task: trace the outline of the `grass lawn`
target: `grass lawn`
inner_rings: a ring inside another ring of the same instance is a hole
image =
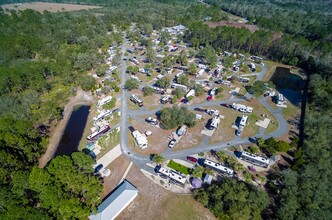
[[[133,110],[139,110],[139,107],[135,104],[128,98],[127,102],[128,104],[128,109]]]
[[[189,168],[173,161],[174,160],[170,160],[170,162],[166,165],[169,167],[175,170],[187,175],[188,174],[190,174],[191,168]]]
[[[164,212],[156,212],[162,216],[158,216],[161,218],[155,218],[160,220],[173,219],[214,219],[212,214],[192,197],[191,195],[172,195],[172,196],[162,202],[161,206]],[[167,213],[167,215],[164,214]]]
[[[101,147],[101,151],[97,158],[101,158],[104,155],[109,151],[111,150],[120,143],[120,132],[118,132],[114,131],[114,133],[110,132],[105,135],[98,140],[98,143]]]
[[[282,113],[284,117],[286,120],[291,119],[297,117],[300,113],[300,108],[297,107],[290,102],[287,102],[287,108],[283,108],[282,111]]]

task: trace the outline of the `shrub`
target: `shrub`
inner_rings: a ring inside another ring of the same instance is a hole
[[[153,94],[154,90],[154,89],[149,86],[145,86],[143,89],[143,92],[144,96],[149,96]]]

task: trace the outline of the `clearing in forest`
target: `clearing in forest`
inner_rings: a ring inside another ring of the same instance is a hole
[[[31,3],[9,4],[5,4],[0,6],[4,9],[14,10],[19,11],[19,10],[24,11],[22,10],[30,9],[35,10],[41,12],[46,11],[44,10],[54,13],[68,11],[87,10],[89,9],[102,8],[98,6],[81,5],[75,4],[51,3],[43,2],[33,2]]]

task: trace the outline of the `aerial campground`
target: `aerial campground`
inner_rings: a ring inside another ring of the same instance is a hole
[[[0,220],[67,220],[71,219],[94,220],[241,220],[264,219],[299,220],[332,220],[332,16],[332,2],[324,0],[81,0],[42,1],[23,0],[0,0]]]

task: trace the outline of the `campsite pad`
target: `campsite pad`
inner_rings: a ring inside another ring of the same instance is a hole
[[[262,121],[263,120],[259,120],[256,122],[256,126],[257,125],[266,129],[268,126],[270,122],[270,119],[266,118]]]

